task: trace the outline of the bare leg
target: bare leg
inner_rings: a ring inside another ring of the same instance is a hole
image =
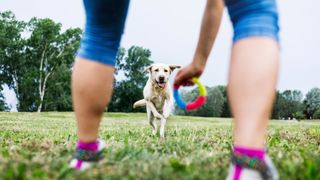
[[[265,37],[255,37],[241,40],[234,44],[232,51],[228,90],[228,94],[230,98],[231,108],[235,119],[234,140],[234,145],[255,148],[264,148],[267,125],[273,103],[275,92],[278,68],[279,50],[278,44],[273,39]]]
[[[76,115],[77,123],[78,130],[77,131],[78,137],[81,142],[92,142],[97,140],[98,134],[99,124],[106,106],[109,102],[112,93],[112,89],[114,68],[110,66],[100,64],[96,62],[83,59],[78,59],[75,64],[74,69],[72,76],[72,91],[74,110]]]

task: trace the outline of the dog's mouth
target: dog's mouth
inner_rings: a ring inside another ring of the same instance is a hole
[[[157,85],[161,88],[163,88],[161,89],[165,88],[166,84],[166,82],[162,81],[156,81]]]

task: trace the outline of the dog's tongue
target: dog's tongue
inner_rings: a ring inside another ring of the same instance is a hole
[[[165,83],[159,83],[158,85],[162,88],[166,87],[165,86]]]

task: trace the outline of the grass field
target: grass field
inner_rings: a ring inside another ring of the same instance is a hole
[[[166,141],[159,141],[159,137],[151,136],[151,130],[146,119],[146,114],[136,114],[110,113],[106,114],[101,126],[100,137],[107,141],[106,157],[101,164],[86,172],[78,172],[68,169],[67,164],[73,153],[76,139],[74,117],[73,113],[0,113],[0,179],[222,179],[226,176],[232,139],[232,127],[230,119],[208,118],[173,116],[167,122]],[[269,152],[280,172],[281,179],[320,179],[320,121],[287,122],[283,121],[272,121],[269,128],[268,146]]]

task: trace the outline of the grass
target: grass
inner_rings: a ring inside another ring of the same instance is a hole
[[[85,172],[78,172],[68,169],[67,165],[73,153],[76,140],[76,133],[74,117],[73,113],[0,113],[0,179],[225,179],[229,162],[230,149],[232,145],[232,125],[230,119],[174,116],[168,120],[165,141],[159,141],[159,137],[153,137],[146,119],[146,114],[107,113],[102,122],[99,136],[107,141],[106,158],[102,161],[100,166],[95,166],[92,170]],[[300,122],[272,121],[268,131],[268,141],[269,153],[280,172],[281,179],[320,179],[320,121],[304,121]]]

